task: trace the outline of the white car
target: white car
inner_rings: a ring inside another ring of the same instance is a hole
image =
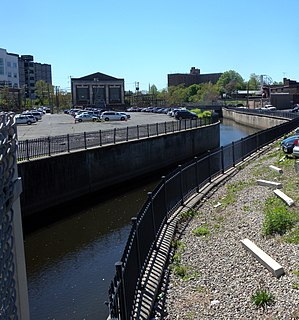
[[[106,111],[101,114],[101,120],[107,121],[120,120],[122,121],[127,120],[127,115],[119,112],[111,111]]]
[[[15,115],[14,119],[16,124],[24,124],[31,125],[31,124],[36,122],[36,119],[32,116],[30,117],[26,115],[22,114],[18,114],[16,115]]]
[[[82,113],[75,116],[75,124],[76,122],[80,122],[93,121],[94,122],[98,120],[98,117],[96,117],[88,113]]]
[[[265,106],[260,109],[263,110],[276,110],[276,107],[275,107],[271,105],[265,105]]]

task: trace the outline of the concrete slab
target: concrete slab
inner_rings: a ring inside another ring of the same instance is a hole
[[[248,239],[242,239],[241,242],[244,248],[248,251],[277,278],[284,274],[285,273],[283,267],[257,246],[254,243]]]
[[[271,165],[268,167],[272,170],[277,172],[281,174],[283,173],[283,170],[280,168],[273,165]]]
[[[268,187],[277,189],[278,188],[282,188],[282,184],[281,183],[265,180],[259,179],[258,181],[257,179],[257,184],[262,186],[266,186]]]
[[[280,190],[276,189],[275,191],[274,189],[274,193],[285,202],[288,206],[292,206],[294,204],[294,200],[289,197]]]

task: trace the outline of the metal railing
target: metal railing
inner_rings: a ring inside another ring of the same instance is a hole
[[[85,149],[135,140],[148,138],[181,131],[198,128],[204,125],[215,123],[217,119],[209,117],[207,118],[201,118],[194,120],[189,119],[178,121],[173,121],[157,123],[153,124],[141,125],[123,128],[116,128],[109,130],[103,130],[73,134],[69,134],[57,136],[18,141],[18,161],[23,161],[42,157],[46,157],[63,153],[68,153],[75,150]]]
[[[149,196],[136,218],[132,219],[132,227],[121,260],[115,264],[116,273],[112,282],[109,288],[109,299],[107,303],[109,310],[110,318],[125,320],[133,318],[133,306],[136,302],[136,298],[137,289],[141,287],[141,280],[143,272],[157,240],[159,236],[160,231],[167,220],[188,198],[207,183],[214,177],[223,173],[228,169],[233,167],[248,156],[299,126],[299,119],[297,116],[295,119],[277,126],[259,132],[225,146],[212,151],[184,165],[179,167],[167,177],[163,178],[161,182]]]

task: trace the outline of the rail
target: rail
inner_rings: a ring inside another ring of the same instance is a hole
[[[141,287],[141,281],[144,270],[149,260],[161,230],[167,219],[193,194],[194,194],[214,177],[220,175],[240,162],[258,150],[299,126],[299,118],[295,116],[292,120],[279,125],[259,132],[225,146],[212,151],[178,168],[168,176],[162,179],[160,183],[150,195],[137,216],[133,221],[131,230],[121,260],[114,265],[116,269],[114,278],[109,288],[109,298],[107,303],[109,310],[110,318],[123,320],[134,319],[133,310],[137,297],[136,293]],[[292,114],[289,118],[293,118]]]
[[[189,119],[178,121],[173,121],[157,123],[153,124],[141,125],[123,128],[116,128],[109,130],[102,130],[90,132],[86,132],[77,134],[69,134],[57,136],[18,141],[18,146],[17,159],[19,162],[43,157],[47,157],[63,153],[68,153],[75,150],[85,149],[107,145],[154,137],[166,134],[178,132],[196,128],[217,122],[216,118],[207,117],[194,120]]]

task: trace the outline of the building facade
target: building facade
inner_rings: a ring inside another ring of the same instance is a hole
[[[194,84],[209,83],[215,84],[218,80],[222,74],[222,73],[200,74],[200,69],[194,68],[196,67],[192,67],[189,74],[176,73],[174,74],[168,74],[168,87],[171,86],[177,86],[182,84],[186,87],[190,86]]]
[[[34,99],[35,97],[35,89],[36,89],[35,85],[37,81],[42,80],[46,82],[47,84],[52,85],[52,78],[51,65],[34,62],[34,59],[32,55],[21,55],[18,60],[19,68],[20,87],[24,90],[26,97]]]
[[[19,76],[18,59],[18,55],[12,53],[8,53],[5,49],[0,48],[0,87],[4,87],[4,86],[9,88],[18,89],[19,87]]]
[[[103,108],[124,107],[124,79],[119,79],[99,72],[92,74],[79,78],[71,78],[71,84],[72,98],[73,106],[80,106],[84,107],[89,106]]]

